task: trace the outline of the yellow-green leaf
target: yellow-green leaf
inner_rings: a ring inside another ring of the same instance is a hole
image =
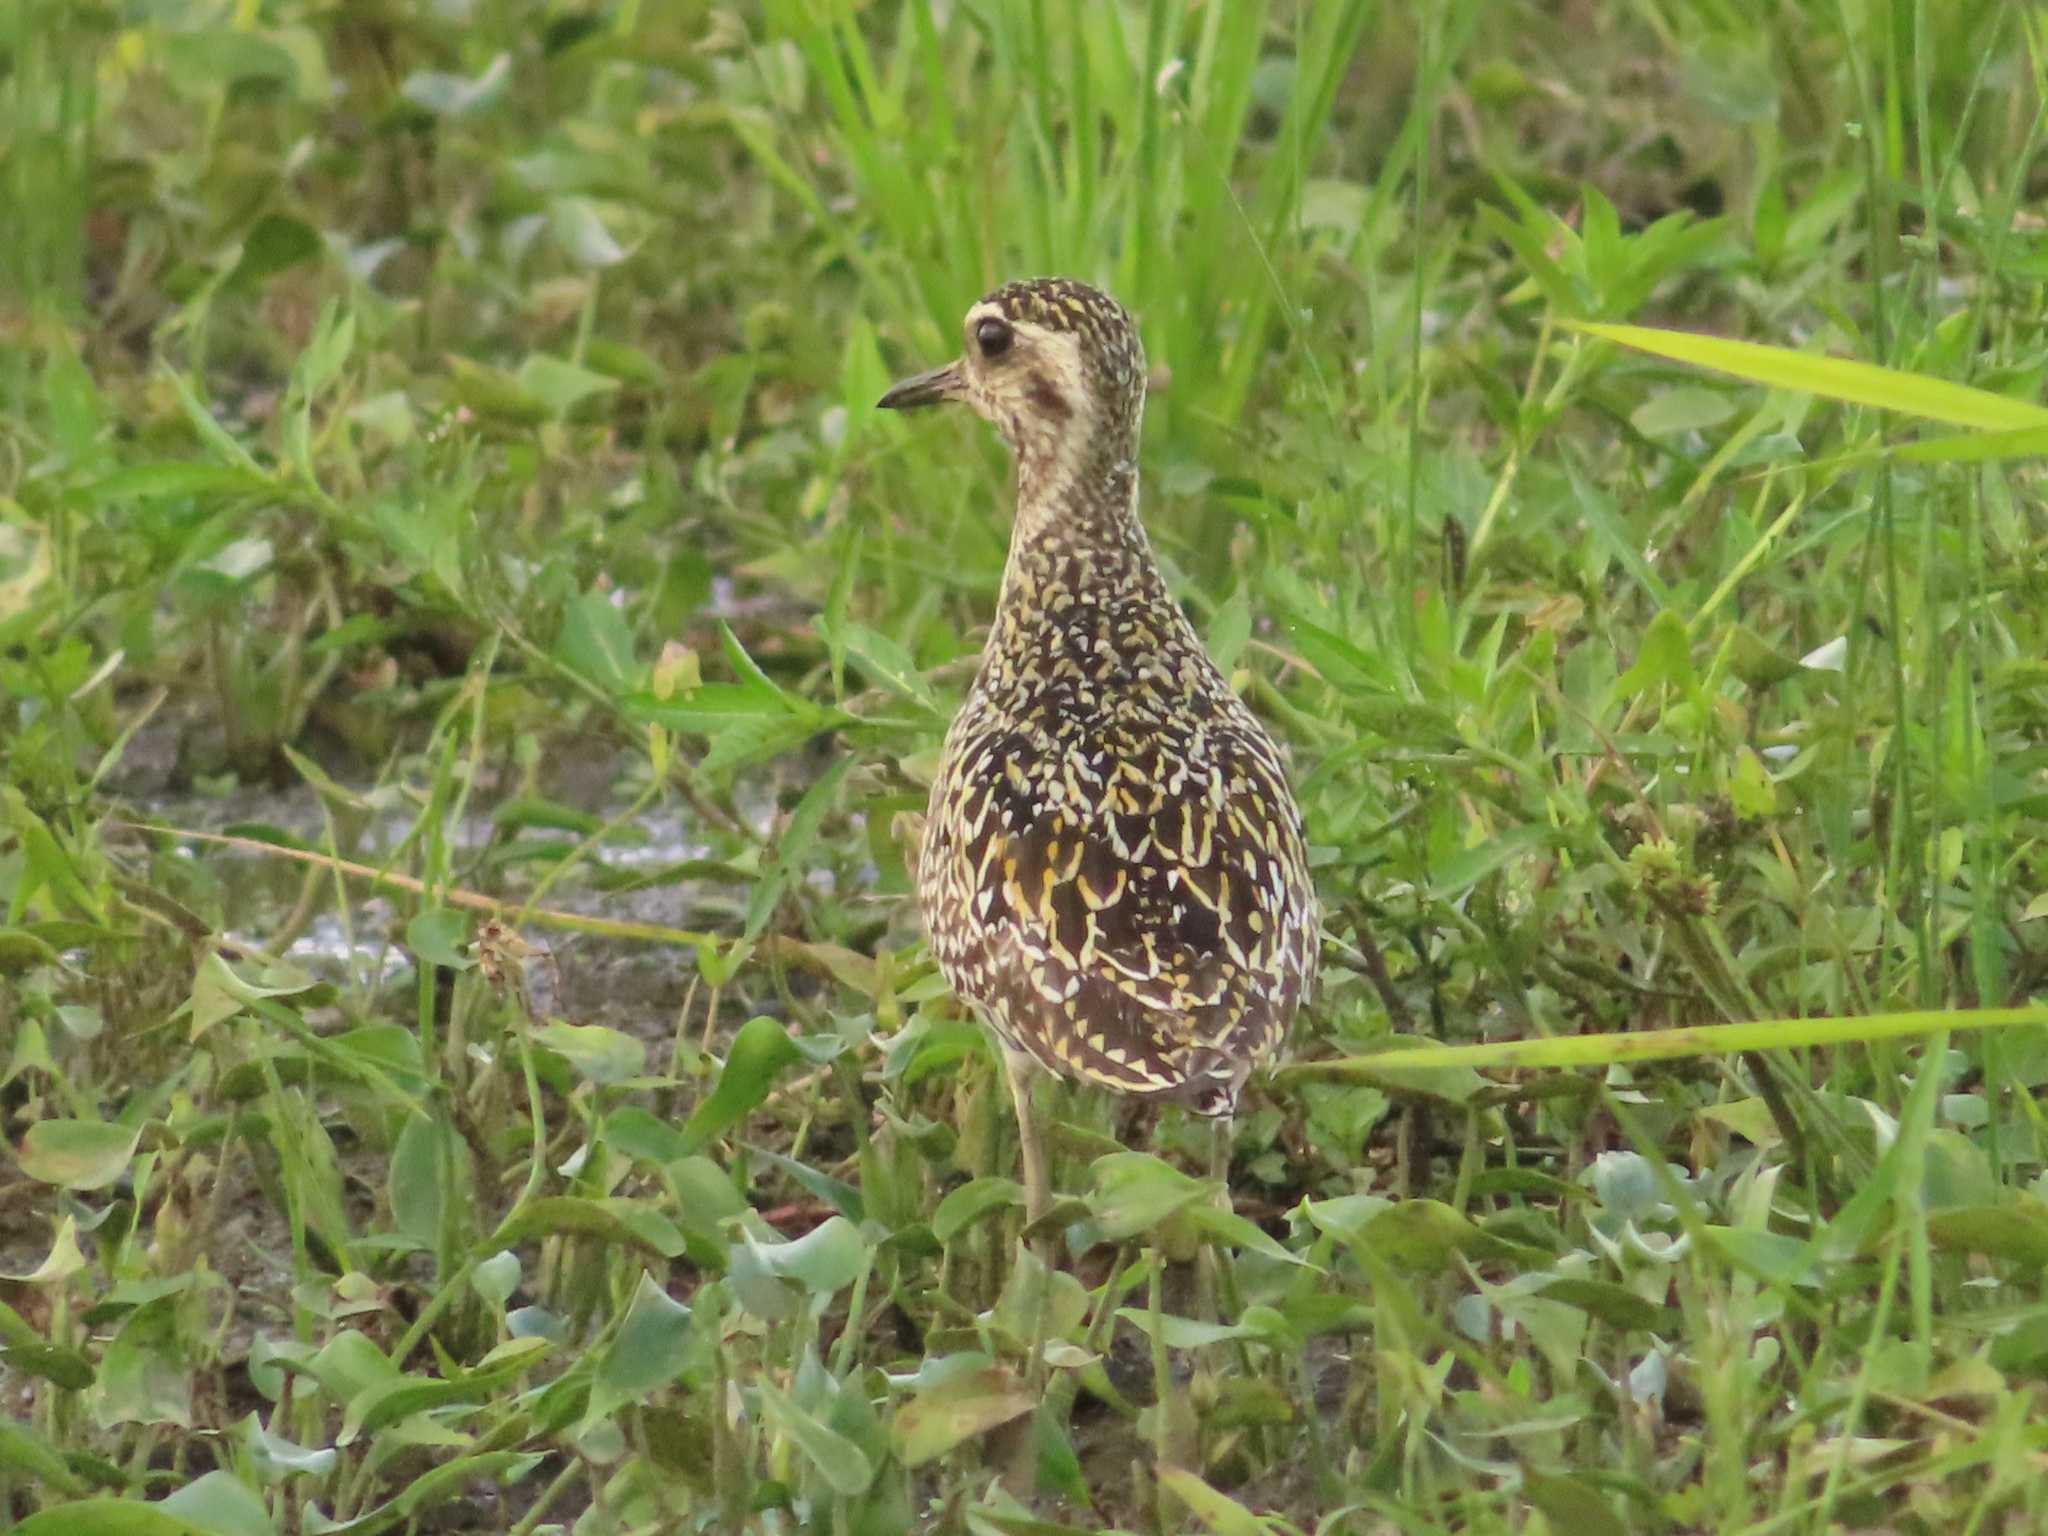
[[[33,1179],[71,1189],[97,1189],[113,1182],[126,1168],[139,1138],[141,1128],[100,1122],[68,1119],[43,1121],[30,1127],[23,1140],[19,1160],[22,1170]]]
[[[1036,1400],[1035,1394],[1006,1368],[993,1366],[949,1380],[903,1403],[895,1415],[890,1431],[899,1456],[905,1466],[916,1467],[932,1460],[965,1441],[1028,1412]]]
[[[2048,428],[2048,408],[1925,375],[1852,360],[1827,357],[1776,346],[1658,328],[1595,322],[1566,322],[1578,331],[1669,359],[1780,389],[1894,411],[1921,419],[1993,432]]]

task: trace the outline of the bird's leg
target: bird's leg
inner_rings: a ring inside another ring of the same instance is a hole
[[[1219,1301],[1235,1307],[1233,1276],[1227,1260],[1214,1240],[1203,1242],[1197,1276],[1202,1314],[1206,1321],[1220,1321]],[[1212,1119],[1209,1176],[1217,1188],[1216,1203],[1225,1212],[1232,1210],[1229,1182],[1233,1118],[1223,1114]]]
[[[1035,1064],[1029,1054],[1004,1045],[1004,1062],[1015,1105],[1026,1203],[1026,1230],[1049,1211],[1051,1199],[1044,1153],[1033,1108],[1031,1088]],[[1035,1390],[1044,1378],[1044,1341],[1049,1321],[1050,1267],[1045,1239],[1035,1236],[1020,1240],[1027,1253],[1035,1280],[1026,1370],[1027,1383]]]
[[[1210,1177],[1220,1184],[1222,1208],[1231,1209],[1229,1186],[1232,1135],[1234,1124],[1232,1116],[1220,1115],[1211,1120],[1211,1142]]]
[[[1002,1052],[1015,1107],[1025,1193],[1027,1226],[1035,1222],[1050,1209],[1051,1199],[1043,1146],[1040,1140],[1032,1102],[1031,1086],[1036,1064],[1030,1054],[1005,1045]]]
[[[1231,1254],[1219,1239],[1204,1240],[1198,1259],[1197,1279],[1201,1317],[1205,1321],[1222,1322],[1243,1316],[1244,1307]],[[1210,1179],[1216,1186],[1216,1205],[1229,1213],[1234,1209],[1229,1183],[1234,1119],[1222,1114],[1211,1121]],[[1259,1375],[1250,1343],[1240,1338],[1204,1351],[1204,1365],[1217,1376],[1235,1375],[1250,1379]],[[1265,1431],[1255,1426],[1250,1430],[1255,1448],[1265,1452]]]

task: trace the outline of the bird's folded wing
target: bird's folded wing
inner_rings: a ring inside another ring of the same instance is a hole
[[[1273,1045],[1301,987],[1299,958],[1286,950],[1290,870],[1298,867],[1298,836],[1262,765],[1241,754],[1223,753],[1210,763],[1095,785],[1096,795],[1047,794],[1045,781],[1012,784],[998,771],[963,789],[980,800],[967,832],[929,851],[947,864],[943,881],[973,915],[974,954],[949,967],[957,988],[990,1015],[1002,1032],[1056,1069],[1135,1093],[1170,1093],[1213,1069],[1219,1055],[1245,1061]]]

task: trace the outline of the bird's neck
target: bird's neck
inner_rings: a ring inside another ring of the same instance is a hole
[[[1018,457],[1018,502],[990,651],[1007,652],[1023,634],[1048,626],[1064,628],[1076,608],[1129,607],[1157,610],[1169,629],[1185,624],[1166,585],[1138,516],[1136,433],[1105,435],[1101,441],[1023,449]]]

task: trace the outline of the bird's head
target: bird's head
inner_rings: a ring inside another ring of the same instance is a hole
[[[1036,279],[1009,283],[976,302],[964,316],[964,354],[954,362],[898,383],[876,402],[881,409],[906,409],[952,401],[966,402],[995,426],[1026,466],[1068,461],[1109,450],[1126,459],[1133,452],[1146,384],[1145,357],[1134,320],[1118,302],[1099,290],[1069,279]]]

